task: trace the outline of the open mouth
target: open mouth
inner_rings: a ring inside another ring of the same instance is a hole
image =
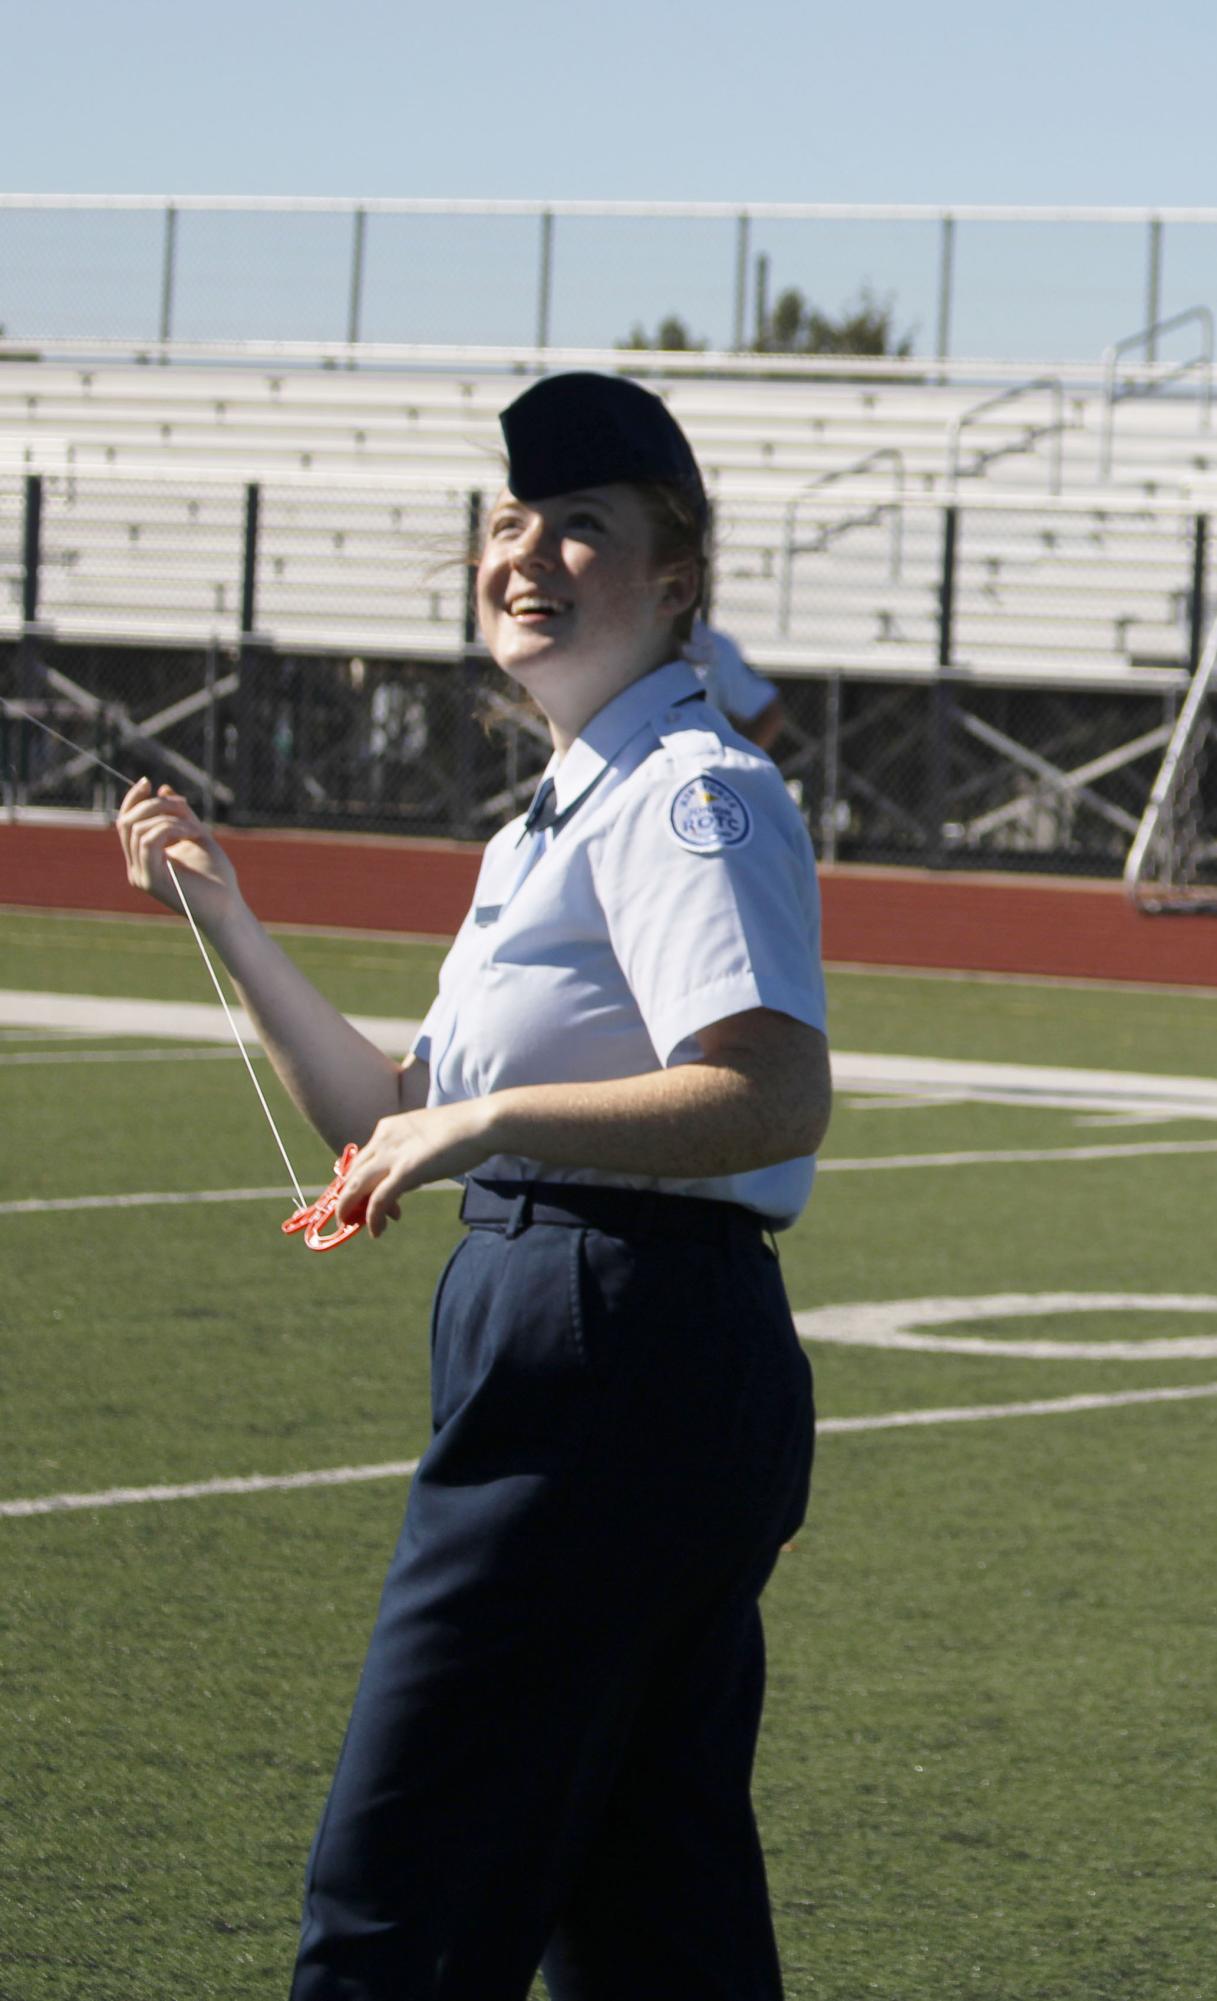
[[[564,602],[538,594],[527,594],[516,598],[508,607],[509,614],[518,621],[528,624],[543,624],[565,612],[569,608]]]

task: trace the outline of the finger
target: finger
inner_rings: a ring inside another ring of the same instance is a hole
[[[145,776],[137,780],[126,792],[120,805],[118,816],[119,820],[135,804],[150,795],[150,780]]]
[[[344,1222],[364,1220],[368,1200],[383,1169],[377,1167],[374,1161],[366,1160],[359,1154],[348,1171],[336,1209],[338,1220]]]
[[[139,827],[151,821],[162,822],[172,819],[176,825],[189,829],[196,836],[201,825],[184,801],[167,799],[160,795],[148,795],[122,811],[118,821],[119,829]]]
[[[126,844],[129,878],[142,888],[149,889],[155,883],[162,886],[167,875],[166,858],[188,838],[177,821],[165,819],[160,821],[144,823],[133,829]]]
[[[381,1179],[368,1197],[365,1220],[373,1238],[381,1235],[389,1220],[400,1220],[401,1208],[399,1197],[417,1183],[408,1168],[403,1167]]]
[[[155,819],[138,822],[130,828],[130,847],[132,855],[145,867],[149,865],[157,850],[177,844],[183,839],[183,831],[179,822],[167,816],[161,816]]]
[[[133,841],[139,843],[158,842],[168,846],[191,843],[206,845],[204,832],[190,814],[185,817],[160,811],[138,815],[128,822]],[[151,802],[154,806],[160,802]]]

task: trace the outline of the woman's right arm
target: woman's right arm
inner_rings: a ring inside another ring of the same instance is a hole
[[[337,1152],[349,1141],[365,1142],[379,1119],[426,1105],[429,1077],[427,1065],[410,1056],[400,1066],[364,1037],[310,983],[258,921],[243,900],[231,862],[182,797],[165,786],[155,795],[145,778],[125,796],[116,821],[130,881],[175,911],[182,907],[165,859],[169,856],[196,923],[223,960],[280,1079],[298,1107]]]

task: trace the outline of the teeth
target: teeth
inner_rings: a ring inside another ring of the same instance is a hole
[[[513,615],[519,615],[523,613],[558,613],[562,607],[554,601],[538,597],[524,597],[516,600],[510,608]]]

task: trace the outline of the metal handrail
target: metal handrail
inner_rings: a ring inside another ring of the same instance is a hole
[[[1142,876],[1150,850],[1173,801],[1180,765],[1205,702],[1213,696],[1213,682],[1217,677],[1217,621],[1216,617],[1211,624],[1205,645],[1126,860],[1123,879],[1127,893],[1133,901],[1137,901]]]
[[[1118,401],[1138,392],[1131,384],[1120,390],[1117,380],[1119,357],[1130,350],[1155,343],[1158,336],[1197,319],[1204,329],[1204,340],[1201,353],[1156,375],[1154,379],[1142,385],[1140,393],[1150,394],[1198,366],[1205,369],[1201,407],[1200,426],[1207,427],[1210,422],[1213,392],[1214,318],[1211,308],[1201,305],[1191,307],[1139,330],[1108,346],[1102,356],[1104,408],[1098,475],[1103,482],[1110,477],[1113,453],[1115,408]]]
[[[907,381],[914,386],[1023,378],[1039,362],[980,355],[952,357],[834,355],[737,353],[728,349],[669,351],[628,351],[610,347],[536,346],[535,341],[501,344],[239,338],[230,340],[150,339],[138,336],[40,335],[0,338],[0,355],[14,362],[66,361],[86,365],[113,361],[264,364],[345,370],[354,359],[408,369],[468,371],[484,377],[570,367],[620,372],[627,352],[629,373],[640,379],[788,377],[792,380]],[[1102,361],[1067,361],[1046,354],[1038,359],[1083,391],[1101,385]],[[1126,382],[1152,388],[1162,371],[1149,364],[1124,371]]]
[[[893,516],[889,575],[892,581],[898,581],[901,573],[904,490],[904,455],[897,447],[879,447],[846,466],[830,470],[805,485],[787,505],[779,611],[779,632],[783,637],[789,633],[794,558],[797,554],[826,547],[829,541],[853,526],[872,525],[887,511]],[[875,506],[865,515],[846,518],[822,529],[816,542],[799,546],[795,542],[798,511],[802,503],[814,492],[866,471],[877,464],[892,461],[895,474],[893,498]]]
[[[1040,437],[1053,436],[1055,441],[1050,467],[1049,490],[1053,496],[1059,495],[1062,487],[1063,435],[1066,425],[1064,414],[1064,387],[1060,375],[1040,376],[988,397],[969,407],[952,422],[948,436],[947,461],[947,480],[949,489],[953,494],[958,484],[961,437],[965,428],[987,412],[1012,402],[1025,395],[1046,390],[1052,392],[1054,415],[1050,425],[1029,427],[1018,449],[1026,449]],[[1003,453],[1017,448],[1005,446]]]

